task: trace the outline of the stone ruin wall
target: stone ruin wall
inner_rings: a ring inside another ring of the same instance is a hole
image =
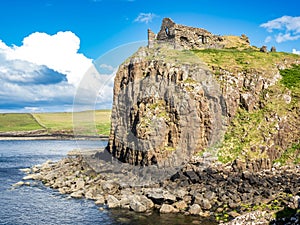
[[[148,47],[153,48],[155,44],[163,44],[170,45],[172,48],[180,50],[185,49],[199,49],[212,48],[219,49],[225,47],[224,38],[221,36],[213,34],[206,30],[201,28],[197,28],[176,24],[172,20],[168,18],[164,18],[162,23],[161,28],[157,35],[148,28]]]

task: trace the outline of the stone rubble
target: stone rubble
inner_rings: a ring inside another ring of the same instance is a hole
[[[24,177],[26,182],[30,179],[42,181],[45,185],[58,190],[62,194],[68,194],[74,198],[85,198],[92,199],[102,208],[104,204],[108,208],[122,208],[131,210],[138,213],[142,213],[153,210],[157,210],[161,213],[182,213],[186,215],[196,215],[204,217],[214,217],[220,222],[224,222],[233,219],[229,224],[266,224],[264,223],[252,222],[257,220],[259,214],[263,221],[272,221],[272,213],[288,208],[289,209],[297,210],[299,206],[300,178],[300,167],[283,167],[279,169],[274,168],[260,172],[236,171],[232,165],[223,165],[219,163],[213,163],[209,165],[198,159],[184,167],[170,178],[159,184],[154,184],[150,186],[138,187],[134,186],[124,187],[117,181],[112,181],[104,174],[97,174],[91,169],[82,156],[70,157],[61,160],[55,163],[49,161],[41,165],[31,168],[29,173]],[[261,210],[248,213],[246,213],[259,206]],[[295,213],[296,216],[290,219],[299,221],[299,215]],[[13,186],[20,186],[26,184],[22,181]],[[243,221],[246,223],[240,223],[236,221]],[[272,224],[283,224],[275,222]]]

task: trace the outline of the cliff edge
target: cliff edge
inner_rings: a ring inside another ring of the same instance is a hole
[[[300,56],[292,54],[275,52],[266,53],[251,45],[249,39],[244,35],[238,36],[218,36],[200,28],[194,28],[175,24],[171,19],[165,18],[158,34],[148,31],[149,42],[147,47],[143,47],[121,65],[115,77],[111,129],[107,150],[116,158],[123,162],[142,166],[155,165],[174,166],[186,163],[195,155],[200,155],[209,150],[211,157],[216,157],[222,162],[233,162],[237,170],[243,170],[248,169],[256,171],[270,168],[273,162],[280,159],[291,148],[295,149],[290,157],[298,161],[299,141],[299,82],[291,88],[283,82],[282,74],[289,70],[294,69],[296,81],[300,60]]]

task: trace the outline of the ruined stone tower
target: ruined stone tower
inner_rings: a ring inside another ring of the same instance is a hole
[[[206,30],[201,28],[197,28],[181,25],[175,23],[169,18],[164,18],[162,22],[161,29],[156,36],[149,28],[148,33],[148,47],[151,48],[153,47],[155,43],[160,44],[168,44],[175,49],[193,49],[216,48],[224,48],[224,41],[223,37],[213,34]]]

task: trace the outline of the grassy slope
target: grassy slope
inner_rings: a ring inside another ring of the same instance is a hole
[[[35,113],[34,116],[40,124],[46,127],[50,133],[56,132],[60,132],[62,131],[66,133],[72,133],[73,131],[73,122],[72,113]],[[98,134],[107,135],[109,134],[110,128],[110,119],[111,111],[109,110],[98,110],[96,111],[95,112],[95,121],[96,129]]]
[[[228,128],[223,141],[219,147],[219,160],[225,162],[229,162],[237,158],[260,158],[265,156],[259,151],[253,150],[253,146],[266,145],[265,138],[276,134],[276,123],[268,121],[265,118],[272,118],[276,115],[283,117],[288,117],[290,124],[299,124],[299,121],[295,121],[299,118],[300,106],[300,65],[295,67],[281,70],[282,80],[261,94],[268,95],[269,99],[265,99],[261,95],[261,101],[264,106],[257,110],[250,112],[240,108],[236,116]],[[276,65],[284,62],[293,61],[296,59],[300,60],[299,55],[278,52],[266,54],[253,49],[239,51],[235,49],[213,50],[208,50],[193,51],[215,72],[217,78],[220,69],[224,69],[236,75],[240,72],[245,71],[258,71],[266,76],[273,76],[277,70]],[[294,141],[289,148],[284,151],[278,160],[283,164],[288,161],[298,163],[300,160],[300,148],[299,139],[291,134],[289,135]],[[287,105],[281,96],[291,91],[292,102]]]
[[[64,113],[36,113],[32,114],[26,113],[14,113],[0,114],[0,132],[15,131],[25,131],[45,129],[50,133],[60,132],[69,133],[73,133],[73,126],[72,113],[68,113],[62,112]],[[108,135],[110,128],[110,120],[111,110],[97,110],[95,113],[95,120],[97,132],[99,134]]]
[[[1,114],[0,115],[0,132],[18,131],[22,131],[39,130],[44,129],[34,118],[31,114],[27,113],[21,113],[23,114],[15,113],[3,113]]]

